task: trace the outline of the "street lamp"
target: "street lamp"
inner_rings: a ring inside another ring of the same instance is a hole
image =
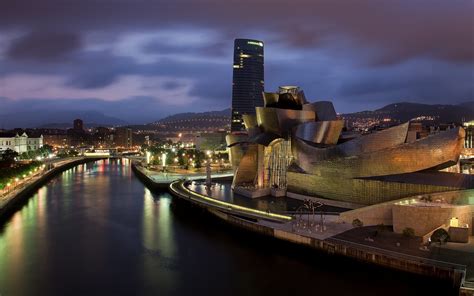
[[[167,155],[168,154],[164,153],[162,155],[162,163],[163,169],[165,168],[166,164]]]
[[[147,150],[146,153],[146,164],[148,165],[150,163],[151,157],[151,152]]]

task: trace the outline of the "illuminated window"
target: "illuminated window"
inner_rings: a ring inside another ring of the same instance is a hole
[[[255,45],[263,47],[263,42],[259,42],[249,41],[246,43],[250,45]]]
[[[453,227],[459,227],[459,219],[456,217],[452,217],[454,218],[451,218],[450,222],[450,226]]]

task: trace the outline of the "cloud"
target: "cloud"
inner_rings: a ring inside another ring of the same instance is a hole
[[[142,96],[153,97],[159,102],[172,106],[183,106],[196,100],[197,98],[189,95],[189,90],[193,87],[193,83],[189,80],[158,76],[146,77],[142,77],[134,75],[120,76],[116,83],[100,88],[93,89],[75,88],[67,84],[65,78],[60,76],[46,75],[12,75],[4,78],[4,85],[3,92],[5,97],[15,100],[39,97],[53,99],[70,98],[74,99],[95,98],[101,99],[107,101],[113,101],[126,99],[131,97]],[[179,84],[179,87],[171,88],[167,87],[170,82]]]
[[[405,98],[417,101],[447,103],[474,99],[473,75],[474,59],[474,27],[472,15],[474,4],[471,0],[446,1],[436,0],[411,0],[391,1],[369,0],[352,1],[302,0],[219,1],[201,0],[153,1],[111,0],[45,0],[40,2],[31,0],[17,0],[5,2],[0,10],[0,96],[20,101],[48,103],[63,103],[78,109],[81,101],[91,108],[105,108],[105,102],[114,116],[135,117],[125,112],[137,109],[136,104],[147,104],[147,114],[164,114],[201,108],[222,109],[230,105],[232,78],[233,39],[239,37],[265,40],[265,86],[270,92],[282,84],[299,84],[310,99],[333,99],[339,111],[346,112],[377,107]]]
[[[46,61],[62,59],[80,48],[80,35],[75,33],[57,32],[38,32],[34,31],[15,39],[14,39],[6,53],[7,57],[16,60],[46,60]]]
[[[472,35],[474,2],[470,0],[447,1],[439,0],[413,0],[391,1],[367,0],[356,1],[298,0],[291,1],[265,0],[256,2],[247,0],[238,1],[175,1],[89,0],[71,0],[67,1],[49,0],[38,2],[30,0],[9,1],[0,12],[0,25],[20,27],[42,28],[47,31],[58,27],[82,32],[105,31],[131,31],[138,32],[152,29],[160,31],[197,29],[195,35],[181,33],[167,36],[177,43],[182,44],[212,35],[204,31],[217,29],[225,35],[230,36],[255,31],[276,33],[280,40],[296,47],[310,47],[325,45],[333,40],[334,36],[352,41],[354,46],[368,49],[375,48],[383,53],[378,58],[380,63],[401,60],[422,55],[430,55],[438,59],[458,61],[472,61],[474,57],[472,49]]]

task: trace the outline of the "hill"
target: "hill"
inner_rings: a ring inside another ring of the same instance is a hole
[[[169,131],[190,130],[208,130],[229,129],[230,125],[231,109],[230,108],[220,111],[214,111],[195,113],[190,112],[184,113],[180,113],[169,116],[149,124],[147,126],[152,126],[156,128],[165,130]]]
[[[65,110],[63,111],[46,111],[36,112],[32,111],[18,112],[14,114],[4,114],[0,115],[0,128],[10,129],[13,128],[65,128],[72,127],[73,120],[78,118],[82,119],[87,127],[98,126],[96,125],[107,126],[125,125],[127,122],[114,117],[107,116],[100,112],[94,111],[73,111]]]
[[[434,121],[443,123],[460,122],[471,120],[474,120],[474,101],[455,105],[445,105],[437,104],[433,105],[416,103],[405,102],[390,104],[374,111],[365,111],[347,114],[343,114],[343,117],[360,118],[390,118],[402,122],[421,117],[431,117]]]

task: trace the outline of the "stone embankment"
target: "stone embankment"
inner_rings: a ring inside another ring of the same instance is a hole
[[[278,217],[276,220],[271,217],[261,217],[249,215],[254,209],[238,207],[237,209],[223,206],[219,203],[211,202],[212,198],[206,197],[191,191],[185,186],[183,181],[178,181],[171,184],[170,190],[173,195],[187,201],[204,208],[217,217],[231,224],[253,232],[313,248],[331,254],[349,257],[356,260],[389,268],[422,275],[433,277],[451,282],[453,286],[460,289],[460,295],[472,295],[473,290],[463,286],[466,272],[466,266],[462,265],[419,257],[375,247],[360,244],[353,242],[330,237],[323,239],[289,230],[284,230],[285,228],[277,225],[284,223],[293,223],[285,217]],[[273,226],[269,221],[274,222]],[[290,226],[285,229],[291,229]]]

